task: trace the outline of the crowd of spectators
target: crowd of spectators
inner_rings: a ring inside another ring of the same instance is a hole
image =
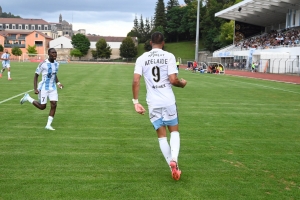
[[[269,33],[265,33],[259,36],[257,36],[247,39],[235,43],[235,48],[242,50],[246,50],[250,48],[262,49],[266,49],[275,48],[278,46],[300,46],[300,29],[299,27],[297,28],[280,30],[282,31],[273,30]]]

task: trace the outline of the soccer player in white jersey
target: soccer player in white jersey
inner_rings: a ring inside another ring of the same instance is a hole
[[[149,111],[149,117],[152,124],[157,133],[159,145],[162,153],[164,157],[171,169],[173,179],[178,180],[180,179],[181,172],[178,167],[178,158],[180,146],[180,139],[178,125],[177,107],[176,106],[175,96],[172,89],[172,86],[184,88],[188,81],[181,79],[179,80],[177,76],[178,72],[175,56],[167,51],[162,50],[164,43],[164,38],[163,34],[159,32],[156,32],[152,34],[150,43],[152,47],[151,51],[145,53],[138,58],[135,65],[132,87],[133,99],[132,99],[136,112],[140,114],[144,114],[146,109],[139,103],[138,98],[140,86],[140,78],[143,74],[146,85],[147,92],[146,99]],[[168,143],[167,136],[167,131],[166,126],[170,133],[170,144]]]
[[[2,63],[2,70],[0,72],[0,78],[2,78],[2,75],[5,70],[6,68],[8,72],[7,71],[8,76],[8,80],[12,80],[11,76],[10,75],[10,54],[9,54],[7,49],[5,49],[5,50],[1,57]]]
[[[37,101],[32,98],[26,93],[20,101],[21,105],[27,101],[29,102],[42,111],[46,108],[47,100],[49,98],[51,106],[46,127],[44,128],[50,130],[55,130],[51,125],[55,114],[57,105],[58,97],[57,86],[62,89],[63,85],[60,83],[57,75],[59,67],[59,63],[56,61],[57,53],[54,48],[50,48],[48,51],[49,58],[39,64],[35,72],[34,81],[34,91],[38,96],[39,101]],[[38,78],[41,73],[42,75],[42,79],[37,86]]]

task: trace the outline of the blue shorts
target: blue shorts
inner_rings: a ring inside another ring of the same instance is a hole
[[[149,106],[149,117],[152,124],[155,130],[156,130],[162,126],[174,126],[178,124],[178,117],[176,104],[170,106],[161,108],[150,108]]]

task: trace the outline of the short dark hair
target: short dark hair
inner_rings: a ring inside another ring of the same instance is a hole
[[[51,50],[56,50],[53,48],[49,48],[48,50],[48,54],[49,54]]]
[[[164,41],[164,37],[162,33],[157,31],[158,32],[154,32],[151,37],[151,39],[152,43],[156,44],[160,44]]]

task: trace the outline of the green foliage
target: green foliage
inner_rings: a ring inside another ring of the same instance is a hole
[[[141,29],[137,17],[134,19],[134,28],[127,36],[137,36],[140,42],[148,41],[152,32],[157,31],[164,32],[166,42],[195,40],[196,34],[198,0],[187,0],[183,1],[188,5],[182,7],[178,6],[178,0],[169,0],[167,4],[167,11],[165,10],[164,1],[162,0],[158,0],[156,4],[154,19],[154,21],[150,20],[150,34],[143,34],[142,30],[146,33],[149,33],[149,29],[147,31],[147,23],[143,24],[143,29]],[[218,12],[242,1],[243,0],[200,0],[200,20],[199,35],[203,40],[206,50],[214,51],[219,48],[228,44],[230,40],[230,26],[227,25],[221,26],[229,21],[227,20],[213,16]],[[152,22],[155,24],[151,26]]]
[[[98,41],[97,41],[96,45],[97,57],[100,58],[106,58],[106,59],[110,58],[112,49],[110,47],[107,43],[105,39],[103,38],[102,38]]]
[[[144,49],[145,51],[149,51],[153,48],[152,47],[150,44],[150,40],[152,39],[148,39],[144,44]]]
[[[138,39],[138,43],[142,43],[149,39],[151,35],[153,27],[152,24],[151,19],[150,21],[147,17],[144,23],[144,21],[142,15],[141,16],[139,21],[137,18],[137,16],[135,16],[134,22],[134,26],[132,30],[126,35],[132,37],[137,37]]]
[[[222,24],[220,33],[219,40],[221,44],[221,46],[226,46],[233,43],[234,25],[235,22],[231,20],[232,21]]]
[[[155,12],[154,23],[155,28],[157,28],[159,26],[163,27],[163,30],[166,26],[166,20],[165,5],[163,0],[158,0],[156,4]]]
[[[175,7],[180,6],[179,2],[177,1],[179,0],[169,0],[167,4],[167,9],[168,11]]]
[[[22,54],[22,50],[18,47],[13,47],[11,51],[13,55],[17,56],[21,56]]]
[[[181,31],[180,27],[184,27],[186,26],[180,23],[183,17],[184,13],[185,10],[182,8],[177,6],[172,8],[168,11],[168,12],[166,16],[167,18],[167,23],[165,31],[167,34],[168,41],[174,41],[178,42],[179,40],[180,35]]]
[[[30,46],[29,44],[28,47],[26,50],[27,50],[27,54],[37,54],[36,45]],[[31,55],[29,56],[33,56],[35,55]]]
[[[3,18],[20,18],[20,16],[16,16],[12,14],[9,12],[10,13],[2,12],[4,13],[0,14],[0,17]]]
[[[122,42],[121,46],[120,47],[120,56],[123,58],[132,58],[136,57],[137,53],[137,47],[136,47],[134,42],[131,37],[126,37]]]
[[[79,59],[84,56],[80,50],[75,48],[76,49],[72,49],[70,52],[70,55],[76,57],[80,58]]]
[[[0,45],[0,52],[3,52],[4,48],[1,43]]]
[[[96,50],[91,50],[92,57],[95,59],[99,58],[98,57],[98,54]]]
[[[75,49],[79,50],[81,53],[83,55],[79,57],[81,57],[87,55],[88,52],[90,48],[90,42],[89,40],[85,35],[81,34],[77,34],[72,36],[71,43]]]

